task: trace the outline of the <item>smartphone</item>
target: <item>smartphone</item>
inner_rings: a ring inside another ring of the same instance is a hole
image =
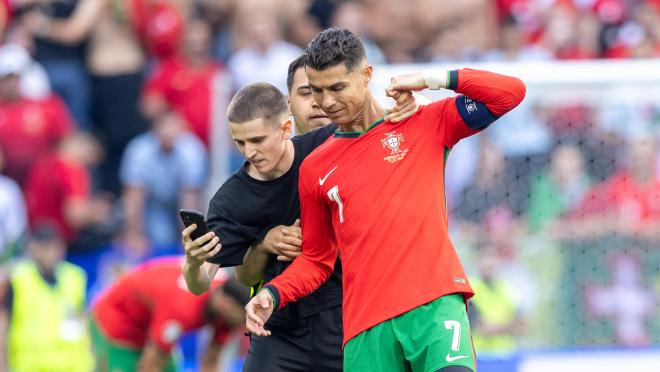
[[[179,212],[180,217],[186,227],[196,223],[196,229],[190,234],[192,241],[204,235],[210,231],[205,221],[205,217],[199,212],[194,210],[181,209]]]

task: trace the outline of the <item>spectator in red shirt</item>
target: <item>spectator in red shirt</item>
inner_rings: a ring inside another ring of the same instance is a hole
[[[97,164],[100,160],[100,147],[94,138],[87,134],[76,132],[63,139],[55,152],[40,159],[31,170],[27,179],[25,188],[30,224],[33,226],[39,223],[48,222],[56,225],[63,233],[66,239],[70,244],[74,241],[78,232],[90,226],[104,222],[108,217],[110,210],[110,205],[106,200],[91,197],[91,183],[90,176],[87,166]]]
[[[172,351],[178,340],[184,333],[198,329],[208,324],[214,325],[214,336],[200,364],[202,371],[217,370],[218,355],[224,342],[228,339],[233,330],[242,330],[245,318],[243,306],[249,301],[248,290],[224,272],[217,276],[212,289],[198,296],[189,292],[181,273],[182,260],[178,258],[162,258],[148,262],[124,275],[97,299],[92,309],[92,336],[99,370],[120,371],[174,371],[176,367],[172,355]]]
[[[6,174],[23,186],[27,172],[38,158],[50,152],[61,138],[70,132],[73,126],[73,121],[62,100],[57,96],[53,95],[46,99],[34,100],[23,97],[20,90],[20,74],[25,66],[19,59],[15,59],[10,55],[5,55],[0,60],[0,145],[5,149],[6,159]]]
[[[142,109],[146,116],[152,119],[160,114],[170,110],[178,112],[187,122],[192,132],[208,145],[211,120],[211,110],[212,88],[213,79],[221,68],[221,65],[212,59],[210,50],[211,34],[210,26],[204,20],[198,19],[188,22],[181,49],[181,55],[167,60],[157,67],[146,84],[143,92]]]

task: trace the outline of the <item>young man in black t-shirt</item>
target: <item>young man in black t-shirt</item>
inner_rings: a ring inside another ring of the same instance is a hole
[[[304,158],[327,139],[336,129],[313,100],[301,62],[297,60],[290,65],[288,80],[291,110],[299,132],[320,128],[303,135],[291,138],[291,123],[286,114],[286,105],[283,95],[269,84],[254,84],[244,88],[236,94],[229,108],[230,129],[234,140],[247,161],[243,167],[226,181],[211,200],[208,215],[208,223],[212,232],[192,242],[188,237],[194,226],[183,231],[186,260],[183,271],[190,290],[195,293],[204,292],[219,267],[236,266],[237,277],[248,286],[258,285],[276,276],[286,268],[291,260],[300,254],[301,236],[299,227],[298,170]],[[252,337],[244,371],[342,371],[341,271],[338,263],[334,275],[320,288],[310,296],[275,313],[268,323],[273,337]]]
[[[243,88],[236,94],[228,110],[231,134],[240,151],[246,158],[246,164],[223,184],[210,202],[207,221],[210,229],[219,235],[205,245],[211,249],[207,262],[195,269],[199,259],[188,253],[184,272],[191,291],[198,292],[189,274],[197,270],[197,277],[212,278],[219,267],[237,266],[237,275],[244,284],[252,286],[273,278],[285,270],[292,258],[299,254],[301,241],[299,229],[298,169],[304,158],[329,137],[336,128],[332,125],[292,138],[286,98],[274,86],[258,83]],[[340,268],[338,272],[311,296],[277,313],[269,324],[273,331],[273,338],[252,336],[244,371],[341,371],[343,362],[341,346],[342,335],[341,301],[342,293]],[[218,236],[223,248],[215,253],[217,247]]]

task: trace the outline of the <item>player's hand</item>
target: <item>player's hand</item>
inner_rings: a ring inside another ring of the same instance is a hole
[[[263,327],[274,311],[273,299],[269,291],[265,290],[261,290],[256,296],[252,298],[246,306],[246,327],[249,332],[257,336],[270,336],[271,332]]]
[[[426,81],[423,73],[419,72],[417,73],[407,74],[396,76],[391,78],[391,83],[386,89],[386,93],[388,97],[396,98],[397,92],[408,91],[419,91],[423,90],[427,88]]]
[[[193,241],[190,235],[196,228],[196,224],[192,224],[182,231],[182,242],[186,255],[186,259],[191,266],[201,266],[205,261],[207,259],[216,255],[222,248],[218,238],[213,231],[211,231]]]
[[[283,225],[277,226],[269,230],[262,242],[258,246],[258,248],[265,252],[277,255],[277,259],[281,261],[291,261],[303,253],[301,252],[302,236],[299,219],[297,219],[292,226]]]
[[[386,95],[394,99],[396,103],[394,107],[388,110],[388,114],[385,118],[386,121],[395,122],[400,122],[410,117],[416,113],[420,105],[420,101],[424,101],[424,98],[416,98],[413,92],[425,89],[426,85],[425,79],[423,73],[416,73],[397,76],[393,77],[390,84],[385,91]]]
[[[415,97],[411,91],[402,91],[396,93],[394,98],[397,104],[392,108],[388,110],[388,114],[383,120],[396,123],[404,120],[412,116],[416,113],[419,108],[419,105]]]

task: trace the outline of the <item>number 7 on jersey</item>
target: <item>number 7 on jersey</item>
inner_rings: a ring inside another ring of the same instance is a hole
[[[339,212],[339,217],[340,223],[344,224],[344,219],[343,210],[344,206],[339,194],[339,190],[338,185],[334,185],[327,193],[328,197],[329,197],[330,201],[335,202],[338,204]]]

